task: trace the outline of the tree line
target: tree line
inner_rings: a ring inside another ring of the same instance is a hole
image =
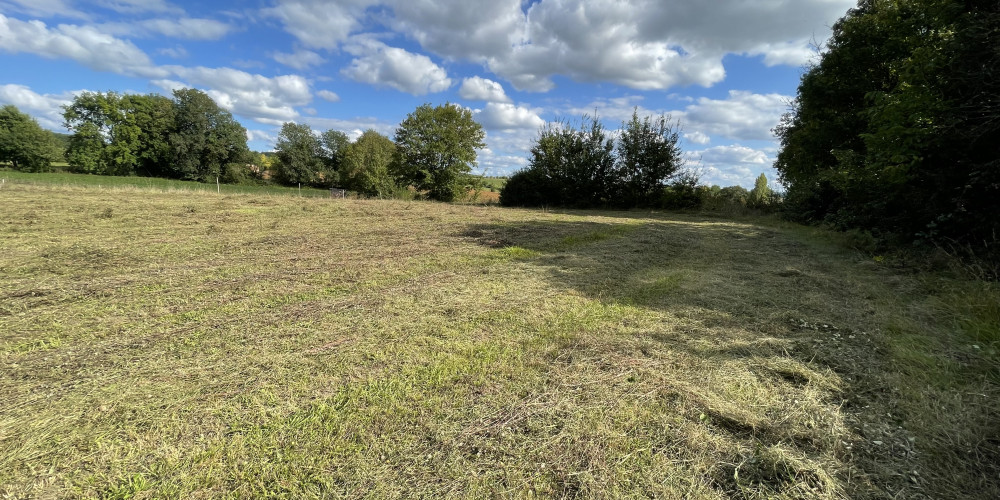
[[[787,190],[786,214],[806,223],[826,223],[842,229],[856,228],[899,241],[955,242],[985,249],[991,246],[994,257],[999,256],[1000,153],[1000,2],[968,0],[863,0],[833,26],[833,35],[818,60],[802,77],[793,107],[775,131],[782,145],[775,165]]]
[[[665,115],[640,119],[634,110],[631,120],[613,134],[606,130],[597,116],[585,116],[578,126],[566,121],[542,127],[531,149],[528,166],[510,177],[501,193],[501,204],[508,206],[530,206],[611,207],[626,208],[654,206],[660,204],[664,187],[681,172],[684,163],[679,145],[680,126]]]
[[[301,183],[316,186],[336,185],[367,196],[382,198],[404,196],[410,189],[431,199],[449,201],[460,198],[471,181],[470,174],[477,158],[476,150],[485,146],[483,129],[473,118],[470,110],[451,104],[435,106],[424,104],[409,114],[396,130],[394,140],[374,130],[365,131],[352,143],[344,132],[330,130],[317,135],[306,124],[284,123],[275,147],[274,179],[289,184]]]
[[[0,162],[10,163],[15,170],[48,171],[52,163],[64,158],[71,172],[105,175],[162,177],[196,181],[236,183],[270,181],[292,186],[339,187],[372,197],[424,196],[434,200],[451,201],[460,198],[475,180],[470,174],[477,158],[476,150],[484,147],[484,130],[473,118],[470,110],[452,104],[419,106],[397,127],[394,140],[374,130],[365,131],[353,142],[343,131],[314,132],[308,124],[284,123],[278,136],[273,155],[256,154],[247,149],[247,130],[205,93],[195,89],[174,90],[173,96],[83,92],[64,108],[63,118],[72,135],[61,145],[60,136],[41,128],[34,119],[11,106],[0,107]]]

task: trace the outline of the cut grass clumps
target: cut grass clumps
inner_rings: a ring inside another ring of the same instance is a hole
[[[9,182],[0,195],[0,498],[358,497],[807,498],[1000,498],[998,387],[995,347],[997,288],[980,283],[881,266],[808,230],[767,219],[727,220],[692,215],[512,210],[422,202],[328,199]]]

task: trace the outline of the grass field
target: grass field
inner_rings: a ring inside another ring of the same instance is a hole
[[[995,284],[970,281],[946,270],[920,272],[838,246],[836,236],[767,219],[736,220],[673,214],[532,211],[418,202],[314,199],[281,196],[7,182],[0,196],[0,498],[518,497],[663,498],[1000,498],[999,294]]]
[[[21,184],[79,186],[119,188],[133,187],[165,191],[192,191],[228,194],[287,194],[306,197],[330,197],[329,191],[324,189],[286,187],[274,185],[241,185],[205,183],[150,177],[93,175],[66,173],[31,173],[8,170],[0,170],[0,179]]]

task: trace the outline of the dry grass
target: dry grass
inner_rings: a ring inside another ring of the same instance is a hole
[[[541,212],[414,202],[338,200],[7,184],[0,193],[0,481],[0,498],[330,497],[997,498],[1000,494],[996,288],[951,277],[909,273],[838,248],[823,234],[759,219],[732,221],[687,216],[614,212]]]

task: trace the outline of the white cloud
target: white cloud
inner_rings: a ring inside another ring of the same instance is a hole
[[[709,136],[701,132],[695,131],[696,132],[686,133],[683,136],[684,138],[692,143],[700,145],[705,145],[710,144],[711,140]]]
[[[360,19],[363,15],[366,7],[377,2],[369,0],[345,0],[334,2],[319,0],[279,0],[274,8],[263,9],[264,15],[281,19],[287,31],[308,47],[316,48],[335,49],[356,30],[361,27]]]
[[[329,102],[335,103],[341,100],[338,94],[328,90],[320,90],[315,94],[320,98]]]
[[[357,38],[345,49],[351,54],[357,56],[348,67],[342,70],[342,74],[358,82],[390,87],[400,91],[416,95],[422,95],[444,91],[451,87],[452,81],[447,75],[446,71],[425,55],[412,53],[402,49],[388,46],[381,42],[370,38]]]
[[[99,6],[108,9],[121,13],[142,13],[146,12],[167,13],[181,13],[183,10],[163,0],[99,0],[94,2]]]
[[[459,94],[461,98],[469,100],[508,103],[512,100],[507,96],[501,84],[494,81],[476,76],[464,79],[462,86],[459,90]]]
[[[248,141],[259,141],[264,142],[272,146],[276,139],[276,136],[266,131],[258,130],[253,130],[247,129],[246,135]]]
[[[520,44],[524,37],[525,21],[521,0],[395,0],[390,2],[395,17],[389,22],[395,31],[406,33],[420,43],[425,49],[448,58],[471,60],[482,63],[488,57],[508,53],[513,45]]]
[[[295,119],[300,115],[294,107],[308,104],[312,99],[308,81],[303,77],[296,75],[285,75],[273,77],[267,77],[230,68],[182,67],[172,66],[168,68],[176,75],[196,86],[207,88],[206,92],[221,106],[230,111],[262,123],[277,124]]]
[[[61,24],[54,28],[50,28],[43,22],[36,20],[26,22],[0,15],[0,51],[15,53],[30,53],[49,58],[64,58],[73,60],[94,70],[105,71],[134,76],[157,77],[165,76],[162,70],[155,68],[147,55],[130,41],[118,39],[100,31],[93,27]]]
[[[778,94],[757,94],[746,91],[731,90],[727,99],[721,100],[701,98],[681,112],[675,113],[682,121],[685,129],[704,134],[721,136],[734,140],[774,140],[771,131],[779,122],[781,116],[787,109],[792,97]]]
[[[64,132],[62,113],[62,106],[70,104],[76,94],[83,92],[82,90],[57,94],[39,94],[26,86],[14,84],[0,85],[0,103],[14,105],[21,111],[29,114],[36,118],[40,125],[47,129]]]
[[[0,11],[16,12],[38,17],[47,17],[57,15],[61,17],[79,18],[83,19],[90,16],[71,7],[69,2],[65,0],[0,0]]]
[[[234,27],[228,24],[211,19],[193,18],[184,17],[177,19],[150,19],[132,22],[116,22],[97,25],[101,32],[113,35],[143,37],[154,37],[162,35],[168,37],[189,40],[218,40],[233,31]]]
[[[484,109],[474,111],[474,117],[486,130],[502,130],[525,129],[537,130],[546,123],[538,114],[538,111],[508,103],[489,102]]]
[[[307,50],[297,50],[292,53],[287,53],[277,52],[273,54],[273,58],[280,63],[293,68],[301,70],[306,69],[312,66],[317,66],[326,62],[324,58],[315,52]]]
[[[689,163],[700,165],[701,174],[701,183],[706,184],[717,184],[722,186],[735,185],[752,188],[755,180],[762,172],[772,180],[777,177],[772,167],[773,160],[766,152],[741,145],[735,144],[726,146],[718,146],[699,151],[693,151],[686,154]]]

